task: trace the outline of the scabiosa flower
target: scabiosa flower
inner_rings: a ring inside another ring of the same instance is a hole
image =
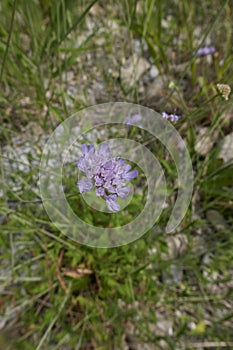
[[[130,125],[137,125],[138,127],[142,128],[142,124],[140,122],[142,118],[141,114],[130,114],[127,118],[126,116],[125,123],[125,124]]]
[[[214,46],[205,46],[203,47],[198,49],[195,53],[196,56],[203,56],[207,55],[212,54],[216,51],[215,50]]]
[[[165,112],[162,112],[162,117],[173,122],[176,122],[182,117],[174,114],[169,114]]]
[[[125,165],[126,159],[120,158],[112,158],[110,149],[108,143],[104,141],[96,151],[93,145],[83,145],[82,148],[83,155],[78,159],[78,168],[86,174],[86,178],[77,182],[80,193],[85,192],[89,192],[94,187],[97,196],[105,199],[108,209],[113,212],[116,212],[120,210],[120,206],[117,202],[118,197],[125,198],[129,195],[130,187],[126,186],[127,181],[134,179],[138,174],[137,170],[130,171],[132,167],[128,164]]]

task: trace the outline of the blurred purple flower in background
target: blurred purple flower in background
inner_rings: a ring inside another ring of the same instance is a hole
[[[176,122],[182,117],[174,114],[169,114],[165,112],[162,112],[162,117],[173,122]]]
[[[130,125],[135,125],[141,128],[142,128],[142,124],[139,122],[142,120],[142,116],[139,114],[135,114],[137,113],[133,114],[132,114],[127,117],[126,116],[125,123],[125,124]]]
[[[212,54],[216,51],[215,50],[214,46],[205,46],[201,48],[200,48],[195,52],[195,56],[203,56],[207,55]]]
[[[130,187],[126,186],[126,182],[135,178],[138,174],[137,170],[130,171],[131,165],[125,163],[127,159],[119,158],[112,158],[110,149],[108,143],[104,141],[100,146],[98,150],[95,150],[93,145],[83,145],[82,148],[83,155],[78,159],[78,168],[86,174],[86,178],[77,182],[80,193],[85,192],[90,192],[94,185],[96,194],[99,197],[104,197],[107,206],[110,211],[115,212],[120,211],[120,205],[116,202],[118,197],[125,198],[129,195]]]

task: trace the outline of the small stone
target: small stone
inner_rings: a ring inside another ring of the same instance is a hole
[[[192,321],[188,323],[188,327],[190,330],[194,330],[196,328],[196,324]]]
[[[150,331],[158,336],[163,336],[172,335],[173,333],[173,321],[170,320],[166,318],[166,316],[160,313],[156,312],[156,316],[157,322],[155,323],[149,323],[149,325],[148,326]]]
[[[186,235],[184,234],[178,234],[174,235],[170,235],[166,238],[166,242],[168,247],[168,254],[163,254],[163,258],[165,259],[166,257],[170,259],[176,258],[181,256],[184,254],[188,247],[188,240]]]
[[[224,162],[227,162],[233,159],[233,131],[232,133],[224,137],[223,141],[221,145],[221,150],[219,155],[218,158],[220,158],[224,160]]]
[[[168,87],[169,83],[172,81],[172,77],[168,75],[162,75],[160,74],[153,79],[146,87],[145,92],[141,101],[140,102],[141,104],[158,111],[162,108],[164,108],[164,103],[166,98],[169,94]],[[174,110],[174,105],[170,98],[170,100],[166,102],[166,110],[170,112]],[[172,95],[173,99],[179,101],[179,95],[175,90]]]
[[[131,87],[140,79],[143,73],[150,67],[149,63],[146,59],[137,57],[136,56],[132,56],[126,63],[124,67],[121,68],[121,78],[123,83],[128,85]]]
[[[208,130],[210,130],[206,127],[204,127],[199,130],[199,134],[197,135],[195,147],[195,151],[200,154],[204,156],[208,153],[209,153],[213,146],[216,138],[216,135],[212,135],[208,133]]]
[[[178,265],[172,264],[171,267],[171,276],[174,282],[174,283],[179,284],[180,284],[183,278],[183,271],[182,267]]]
[[[151,79],[152,79],[156,78],[159,74],[159,72],[156,66],[154,65],[150,68],[149,73]]]
[[[163,89],[168,87],[169,83],[172,79],[172,77],[167,75],[158,75],[155,80],[148,85],[146,89],[146,97],[147,99],[151,99],[155,97],[156,95],[160,95],[163,96]]]
[[[206,253],[205,253],[202,259],[202,264],[207,265],[208,265],[212,262],[213,258],[213,254],[210,252]]]
[[[138,39],[134,39],[133,42],[133,48],[134,52],[138,55],[140,55],[142,50],[141,49],[141,41]]]
[[[217,232],[218,231],[225,231],[229,229],[228,225],[225,220],[221,213],[215,210],[208,210],[206,214],[207,219]]]

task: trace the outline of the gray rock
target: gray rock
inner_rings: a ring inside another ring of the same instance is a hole
[[[205,127],[201,128],[200,127],[196,140],[195,147],[194,147],[196,152],[204,156],[208,154],[213,147],[215,141],[217,136],[216,133],[213,135],[209,133],[209,128]]]
[[[221,144],[221,150],[219,154],[219,158],[223,159],[225,163],[226,162],[231,161],[233,160],[233,132],[226,136],[225,136]]]
[[[131,87],[140,79],[142,75],[150,66],[149,62],[145,59],[135,55],[129,58],[125,64],[121,69],[121,76],[122,82],[130,87]]]

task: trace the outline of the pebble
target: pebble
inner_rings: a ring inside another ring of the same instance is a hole
[[[145,59],[140,57],[134,56],[131,57],[131,58],[127,60],[126,64],[121,68],[121,78],[123,83],[131,87],[136,83],[150,66],[149,62]]]
[[[219,154],[219,158],[223,159],[224,162],[227,162],[233,159],[233,132],[224,137],[224,138],[221,145],[221,150]]]
[[[156,78],[159,74],[159,72],[156,66],[155,65],[151,66],[151,67],[149,71],[149,75],[151,79],[152,79]]]
[[[215,137],[209,133],[209,128],[205,127],[201,128],[200,127],[198,134],[196,138],[195,149],[196,152],[204,156],[208,154],[213,147],[215,141]]]

